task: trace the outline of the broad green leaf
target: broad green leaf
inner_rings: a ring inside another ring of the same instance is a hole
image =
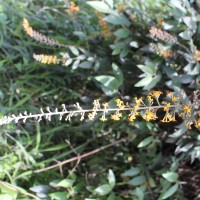
[[[76,58],[79,60],[85,60],[86,58],[87,57],[83,54],[81,55],[80,55]]]
[[[45,194],[49,192],[51,188],[47,185],[37,185],[32,187],[31,186],[30,190],[36,193],[45,193]]]
[[[104,2],[98,1],[90,1],[86,3],[88,4],[94,8],[95,9],[99,11],[99,12],[106,13],[110,13],[110,9],[108,5]]]
[[[73,63],[72,68],[73,70],[77,69],[80,63],[80,60],[77,60]]]
[[[122,49],[126,47],[126,46],[125,42],[118,42],[116,43],[115,43],[111,45],[109,45],[111,49],[116,49],[117,48]]]
[[[130,26],[131,23],[129,21],[125,16],[117,13],[112,13],[114,14],[111,14],[103,18],[103,20],[107,21],[107,22],[112,24],[115,25],[121,25]]]
[[[141,185],[144,184],[144,183],[146,179],[144,175],[139,176],[135,177],[128,182],[128,184],[135,186]]]
[[[116,200],[116,196],[114,192],[113,192],[108,196],[107,200]]]
[[[150,144],[154,139],[154,137],[152,136],[150,136],[144,139],[144,140],[139,143],[137,147],[139,148],[144,147]]]
[[[161,75],[159,74],[153,77],[151,82],[143,88],[145,90],[149,90],[156,86],[156,85],[161,79]]]
[[[71,46],[69,47],[71,51],[75,56],[79,56],[79,52],[78,49],[73,46]]]
[[[183,15],[187,13],[186,9],[183,7],[180,0],[170,0],[170,4],[174,7],[178,9]]]
[[[0,199],[3,200],[13,200],[13,197],[11,195],[7,194],[0,194]]]
[[[16,198],[17,197],[17,193],[16,190],[12,190],[11,188],[17,189],[15,188],[16,187],[6,182],[1,181],[3,182],[0,184],[0,189],[1,193],[10,194],[8,196],[0,196],[1,197],[2,197],[2,199],[6,197],[8,197],[9,200],[11,197],[11,200]],[[6,198],[5,200],[7,200]]]
[[[168,173],[163,173],[162,176],[170,182],[176,182],[178,177],[178,174],[174,172],[166,172]]]
[[[145,193],[143,189],[139,187],[138,187],[134,190],[134,194],[133,192],[134,196],[138,197],[137,198],[137,200],[143,200],[144,198],[144,193]]]
[[[108,181],[111,186],[114,187],[116,182],[115,176],[112,170],[110,168],[109,170],[108,177]]]
[[[105,1],[110,7],[111,8],[113,9],[114,3],[114,1],[112,0],[105,0]]]
[[[140,173],[141,169],[138,167],[134,167],[136,168],[132,168],[126,171],[121,175],[123,176],[134,176]]]
[[[145,73],[151,75],[155,74],[154,73],[154,70],[149,66],[141,65],[137,65],[137,67]]]
[[[186,40],[191,40],[192,34],[191,30],[186,30],[183,32],[179,33],[179,36]]]
[[[127,38],[129,35],[129,30],[127,29],[121,28],[123,29],[118,29],[114,34],[119,38]]]
[[[131,43],[130,41],[130,46],[136,48],[140,47],[139,46],[138,42],[136,41],[132,41]]]
[[[136,86],[134,87],[142,87],[148,85],[150,82],[151,84],[152,78],[152,76],[148,76],[142,79],[134,85]]]
[[[96,189],[93,191],[99,195],[103,196],[109,194],[112,190],[113,187],[109,184],[105,184],[103,185],[102,185],[96,188]]]
[[[87,37],[86,33],[85,33],[81,31],[74,31],[73,34],[80,37],[81,38],[86,38]]]
[[[193,29],[193,31],[196,30],[197,26],[196,28],[196,20],[195,20],[191,17],[187,16],[183,18],[184,23],[191,29]]]
[[[112,55],[116,55],[120,54],[121,50],[120,48],[117,48],[113,50]]]
[[[61,181],[56,185],[59,187],[64,187],[65,188],[72,187],[75,181],[71,179],[65,179]]]
[[[123,74],[119,67],[115,64],[113,62],[112,67],[115,77],[118,79],[120,86],[123,82]]]
[[[178,183],[177,183],[171,187],[166,191],[164,192],[160,195],[159,200],[161,200],[166,199],[170,197],[177,191],[178,187]]]
[[[92,62],[86,61],[85,61],[79,64],[79,66],[80,68],[89,69],[92,67]]]
[[[97,199],[85,198],[85,200],[99,200]]]
[[[102,75],[100,76],[96,76],[95,79],[96,80],[101,83],[101,87],[105,94],[108,95],[112,95],[116,93],[118,89],[118,88],[121,84],[119,80],[116,78],[112,76]]]
[[[67,60],[64,65],[65,66],[67,67],[68,66],[74,61],[72,60],[74,59],[71,58],[67,59]]]
[[[68,199],[67,196],[67,192],[55,192],[48,195],[52,198],[50,199],[59,200],[67,200]]]
[[[128,52],[129,54],[129,49],[130,48],[126,47],[124,48],[123,48],[120,54],[120,58],[125,58],[123,57],[127,56]]]

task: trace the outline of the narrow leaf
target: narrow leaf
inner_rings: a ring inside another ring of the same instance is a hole
[[[98,187],[94,190],[97,194],[103,196],[109,194],[112,190],[112,186],[109,184],[106,184],[102,185]]]
[[[178,183],[177,183],[171,187],[158,198],[163,200],[164,199],[166,199],[170,197],[177,191],[178,187]]]
[[[110,12],[110,8],[109,7],[106,3],[99,1],[90,1],[86,3],[88,4],[94,8],[95,9],[99,11],[100,12],[105,13],[109,13]]]
[[[154,137],[152,136],[150,136],[144,139],[144,140],[139,143],[137,147],[139,148],[144,147],[150,144],[154,139]]]
[[[170,182],[176,182],[178,177],[178,174],[174,172],[166,172],[168,173],[163,173],[162,176]]]

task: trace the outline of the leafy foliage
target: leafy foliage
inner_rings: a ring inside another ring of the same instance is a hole
[[[111,200],[132,199],[136,200],[155,199],[193,199],[198,198],[200,190],[195,186],[199,185],[198,171],[200,154],[199,141],[199,91],[200,73],[199,1],[179,0],[172,0],[168,1],[158,0],[123,1],[119,0],[89,1],[39,0],[35,1],[7,0],[0,3],[0,25],[1,29],[0,38],[1,51],[0,58],[0,111],[1,135],[0,152],[1,156],[0,169],[0,199],[60,199]],[[51,118],[52,112],[64,118],[65,113],[68,121]],[[78,112],[84,119],[83,110],[88,114],[83,122],[77,116]],[[121,113],[126,110],[130,111],[128,116],[129,122]],[[110,120],[107,111],[112,111]],[[57,107],[63,104],[62,111]],[[74,107],[79,111],[74,113]],[[44,115],[47,120],[41,120]],[[46,108],[45,112],[40,107]],[[9,123],[13,121],[18,124]]]

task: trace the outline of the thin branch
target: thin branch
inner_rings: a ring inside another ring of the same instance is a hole
[[[69,159],[62,162],[60,162],[51,166],[37,170],[34,171],[34,173],[39,173],[45,171],[50,170],[54,168],[60,167],[60,166],[74,161],[77,160],[79,161],[84,158],[97,153],[110,147],[118,144],[125,141],[125,139],[122,139],[101,147],[94,150],[81,155],[79,155],[75,157]]]
[[[23,195],[31,197],[37,200],[38,200],[40,199],[36,196],[30,193],[26,192],[24,192],[16,188],[11,186],[12,185],[5,183],[7,182],[0,181],[0,185],[2,185],[7,188],[19,194],[23,194]]]

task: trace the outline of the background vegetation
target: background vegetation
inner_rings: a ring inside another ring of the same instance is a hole
[[[168,91],[174,91],[182,97],[186,103],[199,102],[198,95],[194,96],[193,92],[199,90],[200,74],[200,53],[199,49],[200,43],[200,2],[192,0],[132,0],[128,1],[122,0],[89,1],[81,0],[72,3],[62,0],[39,0],[35,1],[27,0],[0,0],[0,96],[0,116],[23,112],[40,113],[40,107],[60,108],[63,103],[70,107],[78,101],[84,108],[92,107],[93,99],[100,98],[111,103],[118,97],[129,103],[135,97],[147,96],[150,90]],[[176,122],[164,123],[160,122],[164,116],[163,111],[159,111],[157,121],[145,121],[140,117],[134,122],[129,122],[125,116],[119,121],[109,120],[103,123],[97,119],[91,121],[87,119],[81,122],[78,118],[73,118],[70,122],[60,121],[55,117],[51,121],[43,120],[39,123],[34,120],[22,123],[2,125],[0,131],[0,199],[4,200],[21,199],[44,199],[63,200],[67,199],[108,200],[132,199],[137,200],[172,199],[198,199],[200,192],[198,185],[200,184],[199,166],[200,146],[199,129],[192,124],[184,125],[184,121],[177,115]],[[31,38],[24,29],[23,24],[23,18],[28,20],[32,29],[36,31]],[[36,55],[56,55],[58,63],[53,63]],[[64,165],[58,164],[71,158],[76,159]],[[43,35],[53,38],[50,42],[44,39]],[[44,169],[55,164],[59,165],[52,169]],[[52,40],[59,41],[57,45],[53,44]],[[164,94],[160,99],[164,101]],[[199,105],[195,110],[199,112]]]

